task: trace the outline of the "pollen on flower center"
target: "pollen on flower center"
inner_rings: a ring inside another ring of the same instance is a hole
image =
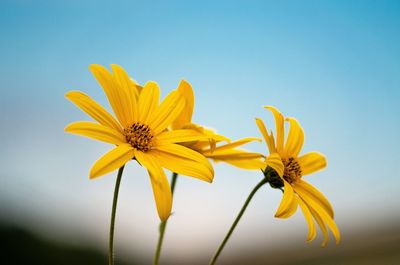
[[[284,166],[284,173],[283,178],[288,182],[292,184],[302,177],[302,173],[301,168],[299,164],[295,158],[291,157],[287,159],[282,159],[282,162]]]
[[[152,143],[153,135],[152,135],[150,127],[147,125],[140,123],[137,122],[124,129],[124,135],[127,141],[131,146],[140,151],[144,152],[148,151],[152,147]]]

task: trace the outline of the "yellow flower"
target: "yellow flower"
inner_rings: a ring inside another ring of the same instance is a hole
[[[222,135],[217,134],[212,130],[206,128],[192,123],[192,118],[194,107],[194,93],[190,84],[186,81],[182,80],[179,85],[178,88],[185,100],[185,108],[172,124],[172,128],[177,129],[191,129],[195,130],[203,135],[205,139],[200,139],[197,141],[181,143],[185,146],[200,153],[206,157],[213,159],[213,161],[218,162],[222,161],[237,167],[244,169],[250,169],[257,170],[265,168],[265,163],[261,160],[264,156],[258,153],[250,152],[235,148],[253,141],[262,141],[258,138],[244,138],[230,143],[230,139]],[[223,142],[229,142],[224,144],[217,147],[217,144]]]
[[[321,154],[316,152],[312,152],[299,156],[304,140],[304,134],[303,130],[298,122],[295,118],[288,118],[284,119],[283,115],[275,108],[271,106],[264,107],[273,113],[275,120],[277,133],[275,142],[272,132],[269,134],[262,120],[256,118],[256,122],[265,139],[270,154],[266,159],[267,168],[263,171],[272,188],[284,188],[283,197],[275,216],[279,218],[287,218],[293,215],[296,211],[299,205],[307,221],[309,231],[307,241],[313,240],[316,236],[316,227],[314,221],[318,224],[324,236],[323,247],[328,243],[328,231],[327,226],[332,232],[338,244],[340,240],[340,232],[334,221],[334,212],[332,206],[324,195],[313,186],[307,182],[303,180],[303,176],[313,173],[326,167],[326,158]],[[286,142],[284,143],[285,132],[284,131],[284,123],[285,119],[289,123],[290,127]]]
[[[212,166],[204,156],[188,148],[176,143],[196,141],[205,137],[196,131],[188,129],[166,130],[177,117],[184,110],[185,102],[179,90],[173,91],[159,104],[160,90],[155,82],[147,82],[143,88],[137,85],[119,65],[112,65],[112,73],[102,66],[98,65],[91,65],[90,69],[102,87],[108,99],[117,119],[116,119],[102,107],[88,96],[81,92],[73,91],[67,93],[66,98],[73,102],[81,109],[98,122],[76,122],[69,125],[65,128],[66,132],[77,134],[116,145],[117,146],[96,161],[90,172],[90,179],[96,178],[119,168],[129,161],[135,159],[148,170],[160,219],[164,221],[169,217],[172,205],[171,189],[163,169],[166,168],[177,173],[194,177],[212,183],[214,172]]]

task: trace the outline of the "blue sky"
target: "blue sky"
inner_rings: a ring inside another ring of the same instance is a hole
[[[338,224],[345,232],[361,224],[372,227],[399,218],[397,207],[400,169],[397,165],[399,160],[400,106],[400,3],[396,1],[251,1],[238,2],[190,1],[111,2],[91,1],[86,2],[2,1],[0,7],[1,98],[0,103],[3,145],[0,151],[1,165],[0,205],[14,220],[31,219],[37,227],[47,225],[56,231],[87,231],[88,238],[98,240],[102,246],[106,232],[114,178],[112,174],[96,181],[89,181],[87,175],[92,163],[111,146],[65,134],[62,128],[71,121],[90,119],[65,100],[63,95],[69,90],[82,90],[103,104],[107,103],[102,91],[88,70],[90,64],[120,64],[139,82],[158,81],[164,94],[173,89],[183,77],[193,85],[196,96],[194,121],[212,127],[234,139],[249,136],[260,136],[253,118],[262,117],[273,128],[271,115],[261,106],[274,105],[286,115],[296,117],[305,129],[306,136],[305,151],[317,150],[327,155],[329,164],[326,170],[306,178],[329,197],[336,210]],[[261,177],[257,172],[247,172],[224,165],[217,165],[215,183],[210,185],[188,178],[181,177],[175,202],[176,222],[171,224],[171,233],[182,233],[182,227],[188,220],[216,233],[212,235],[201,233],[190,235],[204,244],[204,251],[209,251],[208,238],[218,242],[249,191]],[[157,217],[146,173],[136,165],[130,165],[127,178],[121,201],[121,227],[140,233],[149,241],[136,248],[151,252],[156,234]],[[283,221],[272,219],[281,194],[266,188],[254,201],[238,238],[253,235],[256,241],[265,241],[252,227],[264,225],[276,229],[300,229],[292,236],[302,245],[307,226],[299,213],[294,220]],[[182,235],[165,248],[175,254],[174,243],[186,242],[191,239]],[[266,153],[264,144],[250,144],[247,148]],[[100,220],[93,225],[90,219],[93,214]],[[149,222],[153,225],[143,230],[137,228]],[[207,216],[215,213],[216,224]]]

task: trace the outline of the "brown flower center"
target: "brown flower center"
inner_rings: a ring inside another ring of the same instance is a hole
[[[282,159],[282,160],[284,167],[284,173],[283,178],[288,182],[291,184],[295,182],[302,177],[302,173],[301,168],[299,164],[295,158],[291,157],[287,159]]]
[[[152,135],[150,127],[147,125],[140,123],[137,122],[124,129],[124,135],[127,141],[131,146],[140,151],[146,152],[147,151],[152,147],[152,143],[153,135]]]

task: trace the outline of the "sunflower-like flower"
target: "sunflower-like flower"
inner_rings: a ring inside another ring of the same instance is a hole
[[[327,245],[329,235],[327,226],[332,232],[338,244],[340,240],[340,232],[334,221],[334,212],[330,203],[324,195],[313,186],[304,180],[303,177],[326,167],[327,162],[324,156],[317,152],[310,152],[304,155],[299,156],[304,140],[304,132],[298,121],[294,118],[284,118],[278,109],[268,105],[266,109],[271,110],[275,118],[277,134],[275,140],[272,132],[268,132],[262,120],[257,118],[256,122],[261,132],[265,139],[270,154],[266,159],[266,167],[263,172],[271,187],[284,190],[282,200],[274,217],[283,218],[290,218],[296,211],[299,205],[307,221],[309,230],[307,241],[313,240],[316,236],[316,227],[314,219],[319,226],[324,236],[323,246]],[[284,144],[284,123],[285,119],[289,123],[290,127],[286,142]]]
[[[265,156],[259,153],[245,151],[237,148],[238,147],[253,141],[262,141],[258,138],[250,137],[241,139],[231,142],[230,139],[222,135],[216,133],[212,130],[196,124],[192,123],[192,118],[194,107],[194,93],[190,84],[183,79],[179,84],[178,88],[185,100],[185,109],[172,124],[172,128],[177,129],[191,129],[198,132],[205,137],[196,141],[181,143],[185,146],[200,153],[206,157],[211,159],[215,162],[224,162],[243,169],[256,170],[262,169],[266,166],[262,159]]]
[[[179,90],[174,90],[159,104],[160,90],[157,84],[151,81],[140,87],[136,82],[129,78],[128,74],[118,65],[112,65],[112,73],[104,67],[99,65],[91,65],[90,69],[102,87],[108,99],[117,119],[87,95],[78,91],[72,91],[65,94],[67,98],[98,122],[76,122],[69,125],[65,128],[66,132],[77,134],[116,145],[113,149],[96,161],[90,172],[90,179],[96,178],[122,167],[129,161],[134,159],[147,169],[150,177],[159,216],[162,221],[166,220],[170,215],[172,204],[171,189],[163,168],[185,175],[191,176],[208,182],[212,182],[214,174],[213,168],[207,159],[199,153],[178,143],[191,142],[205,139],[203,134],[191,129],[185,129],[167,130],[173,121],[184,111],[185,101]]]

